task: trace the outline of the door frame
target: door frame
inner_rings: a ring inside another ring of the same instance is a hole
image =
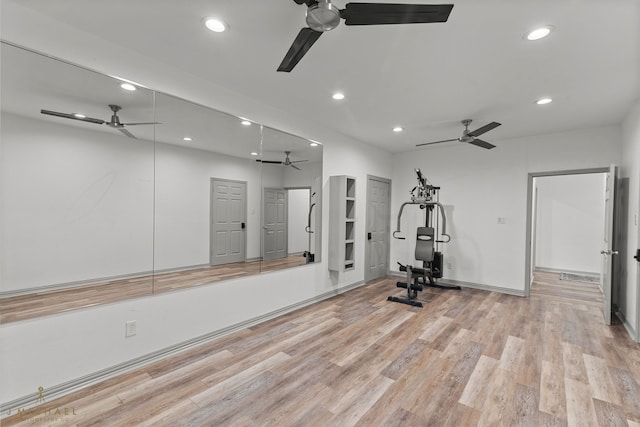
[[[390,246],[391,224],[391,213],[392,191],[392,180],[390,179],[367,174],[366,201],[366,210],[364,243],[365,251],[365,282],[375,279],[369,276],[369,268],[368,268],[370,257],[370,246],[367,237],[368,230],[365,229],[368,227],[371,213],[369,207],[369,191],[370,181],[373,180],[387,183],[389,185],[388,200],[388,220],[386,223],[386,242],[387,264],[387,269],[386,274],[388,275],[390,271]]]
[[[209,230],[209,265],[224,265],[222,264],[217,264],[213,263],[213,253],[215,239],[214,238],[214,231],[213,222],[215,218],[214,199],[213,201],[214,188],[214,184],[218,181],[241,184],[244,185],[244,195],[242,211],[243,213],[243,221],[245,225],[244,230],[244,260],[241,262],[246,262],[247,256],[247,212],[248,182],[245,181],[214,177],[210,177],[210,182],[209,197],[210,201]]]
[[[636,342],[640,343],[640,279],[640,260],[634,263],[636,264],[636,318],[635,339]],[[640,197],[639,195],[638,204],[638,210],[635,223],[638,233],[637,237],[636,246],[632,248],[632,252],[640,248],[640,225],[637,223],[640,222]],[[638,187],[640,191],[640,176],[638,179]],[[629,263],[628,259],[622,262]]]
[[[533,270],[532,261],[533,229],[533,186],[534,178],[550,176],[575,175],[599,173],[608,173],[610,170],[609,166],[605,167],[568,170],[551,171],[539,172],[532,172],[528,173],[526,204],[527,213],[526,226],[525,251],[525,281],[524,296],[529,298],[530,294],[531,275]]]

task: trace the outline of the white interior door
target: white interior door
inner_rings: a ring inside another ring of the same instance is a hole
[[[264,203],[263,210],[263,216],[264,220],[263,227],[263,260],[269,260],[287,257],[287,209],[287,191],[284,189],[265,188],[263,198]]]
[[[210,265],[218,265],[237,262],[244,262],[246,258],[246,182],[212,178],[211,199]]]
[[[389,245],[390,223],[390,181],[369,177],[367,185],[367,239],[365,248],[367,264],[365,280],[369,281],[381,277],[386,276],[389,269]]]
[[[604,304],[603,311],[605,323],[611,325],[612,289],[613,257],[618,253],[613,247],[614,225],[614,207],[617,172],[616,168],[613,164],[606,176],[605,195],[605,219],[602,249],[601,251],[603,266],[602,264],[601,285],[604,298]]]

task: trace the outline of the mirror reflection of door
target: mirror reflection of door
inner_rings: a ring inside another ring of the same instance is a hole
[[[263,260],[271,260],[287,257],[287,192],[285,189],[265,188],[263,196],[263,219],[264,223],[263,228]]]
[[[212,178],[211,211],[211,228],[210,265],[218,265],[246,261],[246,235],[245,231],[246,217],[246,182]]]

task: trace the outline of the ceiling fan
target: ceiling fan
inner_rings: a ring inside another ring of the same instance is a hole
[[[273,161],[257,159],[256,161],[259,162],[271,164],[281,164],[285,166],[290,166],[298,170],[302,170],[293,163],[307,162],[306,161],[308,160],[303,160],[291,161],[289,157],[291,153],[291,151],[284,151],[285,155],[286,156],[284,161]]]
[[[158,122],[155,122],[121,123],[117,113],[121,110],[121,106],[110,104],[109,107],[113,113],[109,121],[89,117],[76,113],[65,113],[41,109],[41,113],[48,115],[98,124],[105,124],[110,127],[114,128],[131,138],[138,139],[126,129],[124,126],[162,124]]]
[[[331,4],[331,0],[294,0],[298,5],[307,4],[306,20],[308,27],[302,28],[279,66],[278,71],[290,72],[322,34],[324,32],[334,29],[339,23],[341,18],[345,20],[345,25],[371,25],[421,23],[446,22],[453,7],[453,4],[429,5],[407,4],[365,3],[347,3],[344,9],[339,9]]]
[[[469,131],[468,127],[472,120],[470,119],[466,119],[461,121],[465,128],[461,137],[457,138],[431,142],[418,144],[415,146],[421,146],[454,141],[458,141],[475,145],[483,148],[490,149],[494,148],[495,146],[483,140],[478,139],[477,137],[501,125],[502,123],[492,122],[473,131]]]

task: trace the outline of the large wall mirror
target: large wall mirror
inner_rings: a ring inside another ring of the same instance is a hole
[[[122,81],[4,43],[2,47],[2,104],[0,158],[0,298],[2,323],[193,286],[318,262],[320,251],[322,148],[320,144],[137,85],[133,91],[121,86]]]

